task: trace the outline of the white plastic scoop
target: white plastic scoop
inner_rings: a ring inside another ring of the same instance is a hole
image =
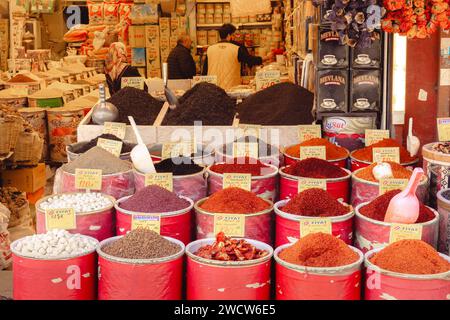
[[[132,127],[136,137],[138,143],[132,150],[130,155],[133,164],[136,169],[140,172],[145,174],[150,173],[155,173],[156,171],[148,149],[144,143],[142,138],[139,133],[135,122],[133,117],[128,116],[129,121]]]
[[[420,147],[420,141],[417,136],[414,136],[412,132],[413,120],[412,116],[410,119],[409,117],[409,126],[407,140],[407,149],[410,154],[411,157],[415,156],[418,152]]]
[[[416,222],[419,216],[420,204],[418,199],[416,195],[416,191],[424,172],[421,168],[415,168],[406,188],[401,192],[392,198],[389,204],[384,220],[385,222],[394,223],[408,224],[412,224]]]

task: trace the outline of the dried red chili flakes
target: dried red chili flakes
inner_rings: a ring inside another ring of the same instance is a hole
[[[211,245],[206,245],[202,247],[196,252],[194,254],[199,257],[211,260],[228,261],[240,261],[255,260],[263,257],[269,255],[268,251],[258,249],[254,246],[243,239],[231,239],[230,237],[226,237],[224,233],[222,231],[216,235],[216,241]]]

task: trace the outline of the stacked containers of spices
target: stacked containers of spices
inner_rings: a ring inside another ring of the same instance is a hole
[[[423,163],[423,169],[427,176],[430,182],[429,195],[429,202],[431,207],[436,207],[439,202],[436,195],[439,191],[447,188],[450,186],[449,182],[450,172],[450,144],[447,142],[434,142],[425,145],[422,147]]]

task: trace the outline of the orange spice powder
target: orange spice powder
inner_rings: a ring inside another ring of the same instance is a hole
[[[326,160],[335,160],[345,158],[348,156],[348,150],[344,148],[331,143],[327,139],[321,138],[314,138],[302,142],[302,143],[288,147],[285,151],[287,155],[298,158],[300,157],[300,147],[317,146],[326,146]]]
[[[400,156],[400,163],[408,163],[416,160],[418,157],[411,157],[408,151],[396,141],[392,139],[384,139],[367,147],[357,150],[352,153],[354,159],[369,162],[373,162],[373,148],[399,147]]]
[[[391,167],[391,169],[393,174],[393,178],[400,179],[410,179],[411,175],[412,175],[412,171],[395,162],[385,162],[388,163]],[[378,163],[374,163],[369,166],[362,169],[355,174],[355,176],[361,179],[368,181],[374,182],[378,182],[378,181],[373,174],[373,169],[377,164]]]

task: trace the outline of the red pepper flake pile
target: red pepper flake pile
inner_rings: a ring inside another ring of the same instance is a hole
[[[200,208],[208,212],[225,213],[248,214],[260,212],[270,208],[270,204],[252,192],[236,187],[229,187],[214,193],[201,204]]]
[[[371,257],[369,261],[375,265],[383,269],[394,272],[406,274],[414,274],[419,275],[443,273],[450,271],[450,263],[441,257],[433,247],[421,240],[400,240],[389,245]]]
[[[307,158],[288,166],[283,169],[284,173],[291,175],[302,177],[323,179],[328,178],[338,178],[347,176],[348,174],[346,171],[339,167],[332,164],[325,160],[316,158]]]
[[[228,261],[240,261],[255,260],[263,257],[269,254],[266,250],[262,250],[258,249],[254,246],[243,239],[231,239],[230,237],[226,237],[224,233],[221,232],[216,235],[216,241],[211,245],[206,245],[202,247],[196,252],[194,254],[199,257],[211,260]]]
[[[251,158],[247,157],[241,157],[239,158],[234,158],[232,162],[228,162],[219,164],[212,165],[210,169],[214,172],[221,174],[228,173],[235,173],[250,174],[253,176],[260,176],[269,174],[275,171],[270,167],[256,159]]]
[[[354,251],[343,241],[329,234],[321,233],[312,233],[300,239],[293,245],[283,250],[279,253],[279,257],[286,262],[303,266],[312,267],[337,267],[352,264],[358,260],[358,254]]]
[[[317,188],[312,188],[295,195],[284,207],[280,208],[283,211],[292,214],[304,216],[319,217],[328,217],[345,215],[350,212],[350,208],[335,199],[325,190]]]
[[[387,209],[392,198],[396,195],[402,191],[400,190],[391,190],[380,196],[376,198],[368,204],[360,208],[359,211],[361,214],[369,218],[379,221],[384,221]],[[417,219],[416,223],[422,223],[433,220],[435,218],[435,214],[428,208],[424,204],[420,203],[420,208],[418,220]]]
[[[392,139],[384,139],[367,147],[357,150],[352,153],[352,157],[357,160],[369,162],[373,162],[373,148],[399,147],[400,161],[402,163],[409,163],[415,161],[418,157],[411,157],[408,151],[396,141]]]

